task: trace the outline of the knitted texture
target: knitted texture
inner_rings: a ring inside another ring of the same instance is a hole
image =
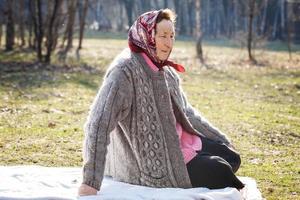
[[[179,85],[179,79],[175,71],[165,66],[163,71],[154,72],[150,69],[141,55],[131,52],[127,49],[116,58],[108,69],[101,86],[90,108],[89,115],[84,127],[85,136],[84,145],[83,182],[99,190],[104,174],[112,176],[114,179],[134,184],[156,187],[176,187],[189,188],[191,185],[180,147],[178,136],[176,132],[176,120],[180,123],[185,130],[192,134],[205,136],[217,141],[228,144],[230,140],[221,132],[215,128],[189,105]]]

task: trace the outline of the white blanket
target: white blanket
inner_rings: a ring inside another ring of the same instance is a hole
[[[153,188],[128,184],[115,181],[106,176],[102,184],[101,191],[95,196],[77,197],[77,190],[81,180],[81,168],[64,168],[33,166],[0,166],[0,199],[10,200],[15,199],[26,200],[24,199],[45,200],[57,199],[60,200],[74,199],[83,200],[133,200],[184,200],[238,200],[242,199],[240,194],[235,188],[227,188],[215,190],[210,190],[206,188],[193,188],[189,189],[173,188]],[[240,177],[242,181],[247,185],[247,200],[262,200],[261,194],[257,188],[255,180],[247,177]]]

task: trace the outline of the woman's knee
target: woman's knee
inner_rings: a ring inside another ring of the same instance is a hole
[[[239,168],[241,163],[241,159],[240,155],[236,152],[233,152],[232,155],[232,161],[230,162],[232,169],[234,173],[238,171]]]

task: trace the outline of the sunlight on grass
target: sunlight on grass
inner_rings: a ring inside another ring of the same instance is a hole
[[[171,59],[183,64],[187,68],[187,73],[181,74],[183,87],[191,104],[216,126],[229,135],[242,156],[242,165],[237,175],[254,177],[265,198],[270,199],[296,199],[300,194],[299,186],[300,182],[300,163],[299,159],[300,145],[300,52],[295,52],[291,62],[286,52],[261,50],[256,51],[257,58],[262,64],[258,66],[252,66],[248,64],[245,50],[220,43],[210,41],[204,42],[204,53],[207,63],[212,69],[207,69],[199,64],[196,58],[193,41],[177,41]],[[35,164],[50,166],[81,166],[82,160],[81,155],[82,151],[83,125],[86,119],[90,105],[101,83],[104,72],[114,57],[127,46],[126,40],[120,40],[117,35],[114,39],[92,36],[95,38],[84,41],[84,47],[80,54],[79,62],[72,51],[65,64],[72,65],[75,70],[64,71],[63,64],[55,55],[52,62],[58,66],[55,70],[39,68],[34,70],[18,71],[7,73],[0,72],[0,151],[0,165]],[[4,62],[11,61],[34,61],[34,52],[20,53],[15,52],[10,54],[0,54],[0,60]],[[96,70],[86,69],[86,65]]]

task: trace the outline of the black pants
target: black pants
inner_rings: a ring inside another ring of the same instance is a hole
[[[240,189],[244,187],[244,185],[234,174],[238,169],[240,165],[241,161],[239,154],[225,145],[218,143],[207,138],[201,137],[202,143],[202,149],[198,153],[191,161],[187,163],[187,168],[191,182],[193,187],[204,187],[212,189],[216,189],[228,187],[234,187]]]

